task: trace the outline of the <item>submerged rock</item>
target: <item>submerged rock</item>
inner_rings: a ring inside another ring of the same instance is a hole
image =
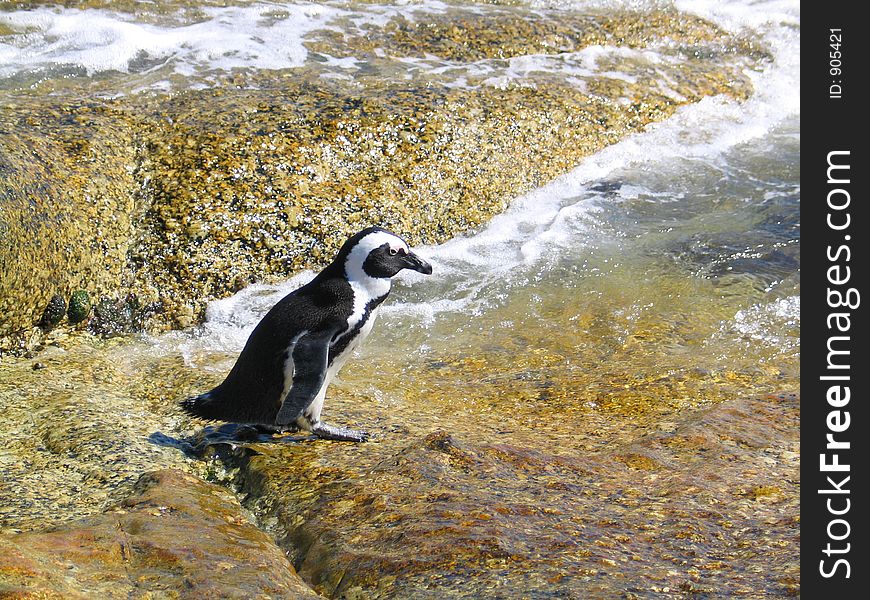
[[[576,452],[564,425],[552,424],[564,443],[528,445],[485,439],[440,430],[396,445],[394,439],[348,448],[331,445],[256,445],[240,460],[238,482],[250,498],[249,504],[278,537],[303,578],[328,597],[511,598],[539,593],[566,598],[609,597],[619,591],[645,596],[664,591],[739,595],[795,593],[798,574],[799,522],[798,400],[793,394],[730,401],[705,410],[691,411],[668,431],[649,432],[632,441],[594,451]]]
[[[223,488],[178,471],[162,470],[143,475],[136,484],[133,493],[122,502],[99,515],[44,532],[9,535],[0,534],[0,597],[120,598],[141,597],[207,598],[320,598],[298,576],[280,548],[251,522],[233,495]]]
[[[675,335],[673,315],[652,313],[643,318],[627,313],[607,294],[591,310],[568,309],[558,296],[549,300],[565,312],[561,318],[539,306],[549,317],[498,330],[487,322],[502,322],[511,311],[478,316],[483,342],[426,334],[433,347],[421,355],[411,340],[349,364],[331,390],[326,409],[331,422],[367,428],[374,436],[365,444],[332,443],[297,435],[273,437],[232,425],[202,427],[176,409],[179,399],[214,387],[232,365],[234,353],[180,348],[166,338],[148,345],[131,339],[90,340],[64,350],[50,346],[39,358],[47,368],[34,372],[32,359],[0,361],[0,392],[4,435],[0,436],[0,525],[17,545],[43,548],[44,530],[75,531],[130,495],[142,473],[168,467],[227,484],[286,553],[300,576],[319,593],[335,597],[384,598],[552,596],[574,598],[664,594],[777,595],[798,592],[799,400],[791,396],[746,396],[741,390],[766,388],[796,379],[797,351],[776,370],[758,370],[770,360],[760,352],[721,359],[737,371],[691,369],[694,360],[709,367],[722,349],[697,342],[686,353],[674,354],[675,339],[704,339],[719,321],[705,310],[682,314],[681,301],[698,311],[698,295],[668,299],[681,324],[690,319],[695,330]],[[43,591],[61,583],[42,566],[26,581]],[[102,596],[99,580],[73,579],[72,589]],[[22,581],[0,571],[20,589]],[[527,310],[526,297],[514,299]]]

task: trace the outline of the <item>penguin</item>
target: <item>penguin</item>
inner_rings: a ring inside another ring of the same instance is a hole
[[[190,414],[207,419],[251,424],[261,430],[273,433],[303,430],[323,439],[361,442],[368,438],[367,432],[329,425],[320,420],[327,387],[354,351],[371,332],[379,308],[391,290],[391,278],[405,268],[428,275],[432,273],[431,265],[411,251],[407,243],[394,233],[378,227],[369,227],[350,237],[341,248],[333,261],[310,282],[287,295],[274,305],[253,330],[235,364],[223,382],[209,392],[182,401],[181,407]]]

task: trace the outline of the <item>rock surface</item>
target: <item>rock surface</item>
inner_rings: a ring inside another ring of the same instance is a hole
[[[31,350],[43,337],[35,326],[56,294],[67,299],[77,288],[89,292],[94,306],[131,302],[119,312],[140,312],[123,322],[126,329],[191,326],[202,318],[206,299],[228,295],[252,281],[276,281],[304,268],[322,266],[346,237],[368,224],[380,224],[407,236],[412,243],[439,242],[474,228],[504,209],[511,199],[571,169],[586,156],[673,113],[679,106],[717,93],[743,100],[752,90],[745,70],[762,62],[765,53],[705,21],[672,11],[571,14],[496,6],[483,22],[468,8],[454,7],[426,27],[397,17],[367,28],[363,36],[323,30],[306,41],[313,60],[299,69],[232,73],[208,89],[115,97],[96,80],[91,86],[42,82],[39,94],[27,89],[0,92],[0,317],[0,350]],[[393,76],[397,63],[436,57],[460,68],[528,53],[553,56],[604,43],[630,52],[595,59],[600,75],[588,75],[581,87],[544,75],[519,82],[487,82],[485,76],[468,76],[467,86],[423,69]],[[371,68],[358,73],[353,81],[324,76],[320,62],[328,57],[361,56]],[[118,334],[117,320],[78,325],[105,336]],[[668,61],[648,61],[640,50],[653,47],[670,55]],[[609,77],[609,69],[626,75]]]
[[[216,384],[233,356],[200,354],[197,367],[187,366],[177,353],[119,339],[44,352],[38,359],[0,362],[0,402],[6,407],[0,459],[5,477],[0,482],[0,534],[14,562],[0,568],[4,584],[18,591],[22,585],[68,597],[91,597],[95,590],[129,591],[131,583],[114,566],[106,581],[90,574],[105,557],[115,538],[86,534],[97,559],[82,553],[51,561],[44,554],[62,538],[117,517],[115,507],[147,494],[136,483],[141,473],[168,467],[233,488],[308,585],[323,596],[348,598],[515,597],[516,590],[550,590],[556,597],[579,598],[611,595],[617,589],[640,597],[715,593],[785,595],[799,591],[799,399],[788,395],[736,398],[734,390],[764,384],[758,371],[714,375],[691,372],[678,376],[650,349],[671,335],[636,324],[646,346],[606,350],[611,371],[567,370],[557,336],[534,335],[548,342],[520,350],[498,343],[503,352],[473,355],[455,347],[436,358],[386,355],[354,362],[330,391],[328,419],[371,431],[374,439],[364,444],[346,444],[287,437],[248,436],[181,416],[175,401]],[[211,532],[206,521],[190,522],[181,510],[151,516],[171,531],[188,526]],[[207,489],[178,474],[156,489],[192,488],[188,499]],[[186,567],[152,580],[183,593]],[[608,332],[595,329],[588,335],[607,340]],[[577,333],[565,337],[565,343],[578,343]]]
[[[133,494],[118,505],[100,515],[44,532],[0,536],[0,597],[7,598],[257,598],[320,598],[298,576],[284,554],[271,539],[251,522],[233,495],[223,488],[175,470],[164,470],[145,474],[138,480]]]
[[[177,369],[180,360],[171,359],[161,364],[128,358],[129,345],[113,340],[94,344],[83,343],[68,351],[53,346],[40,354],[39,360],[5,360],[0,363],[0,403],[3,407],[3,424],[0,439],[0,531],[24,531],[53,526],[94,514],[125,497],[143,472],[164,468],[174,468],[203,476],[205,468],[186,459],[178,447],[161,443],[154,435],[177,428],[181,418],[173,412],[174,402],[203,375]]]
[[[206,299],[230,294],[252,281],[279,281],[302,268],[321,265],[349,233],[375,221],[420,242],[438,242],[481,225],[516,196],[570,169],[588,155],[674,113],[680,106],[718,93],[742,100],[751,93],[749,71],[763,67],[766,53],[704,21],[669,10],[578,13],[506,0],[485,8],[445,3],[421,20],[388,15],[357,27],[346,21],[306,37],[308,63],[297,69],[166,76],[173,93],[135,91],[167,75],[158,70],[91,78],[47,79],[0,92],[0,345],[23,355],[0,360],[0,547],[0,595],[16,597],[256,597],[429,598],[775,596],[799,594],[798,398],[764,392],[798,388],[799,334],[786,332],[783,349],[770,348],[730,330],[737,309],[699,270],[711,262],[705,244],[688,244],[676,262],[646,246],[639,265],[598,245],[581,267],[558,272],[570,285],[508,281],[485,290],[494,303],[467,324],[463,315],[422,328],[408,323],[373,336],[382,349],[351,363],[330,390],[327,419],[373,432],[372,442],[354,445],[288,436],[276,438],[190,419],[177,409],[177,400],[219,384],[236,355],[221,343],[197,347],[198,330],[143,340],[122,336],[132,330],[190,326],[201,318]],[[194,22],[204,16],[183,0],[151,5],[84,0],[64,4],[135,12],[146,22]],[[587,48],[572,83],[537,68]],[[90,299],[78,325],[59,311],[79,289]],[[365,66],[337,74],[327,68],[355,57]],[[525,77],[508,76],[531,52],[536,58]],[[225,491],[207,480],[238,492],[245,510]],[[604,181],[602,193],[623,183]]]

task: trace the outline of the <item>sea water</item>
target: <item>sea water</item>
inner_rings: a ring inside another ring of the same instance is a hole
[[[434,265],[434,275],[401,274],[367,346],[361,351],[361,364],[382,364],[378,372],[407,374],[370,380],[350,364],[345,375],[377,397],[421,385],[411,374],[422,364],[437,364],[473,357],[491,357],[493,367],[518,372],[535,352],[555,356],[547,376],[583,383],[575,400],[597,406],[596,391],[623,376],[636,383],[676,374],[696,382],[689,395],[702,405],[736,395],[798,388],[800,297],[800,200],[799,3],[786,1],[587,2],[532,0],[531,10],[674,8],[701,16],[765,50],[768,57],[744,69],[754,88],[745,102],[717,95],[680,107],[675,115],[586,158],[575,169],[520,197],[504,199],[510,207],[480,228],[442,244],[415,249]],[[463,61],[431,56],[398,59],[375,47],[365,60],[336,50],[333,54],[313,43],[328,34],[361,35],[396,18],[422,23],[436,15],[467,18],[512,8],[427,0],[386,5],[349,2],[303,3],[241,2],[224,8],[184,1],[135,13],[44,6],[0,13],[0,89],[19,94],[90,90],[96,96],[160,93],[222,85],[233,72],[299,69],[364,86],[368,80],[421,81],[457,87],[530,86],[558,79],[583,91],[591,78],[633,79],[614,67],[616,57],[650,68],[680,60],[665,41],[643,49],[597,45],[570,52]],[[189,367],[225,373],[258,320],[282,296],[314,276],[304,271],[277,285],[256,284],[209,305],[202,326],[150,338],[155,353],[180,353]],[[659,93],[681,100],[663,75],[657,83]]]

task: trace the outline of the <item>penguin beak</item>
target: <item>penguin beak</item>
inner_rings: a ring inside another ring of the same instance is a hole
[[[409,252],[404,258],[405,264],[404,268],[414,270],[426,275],[432,274],[432,266],[427,262],[412,252]]]

